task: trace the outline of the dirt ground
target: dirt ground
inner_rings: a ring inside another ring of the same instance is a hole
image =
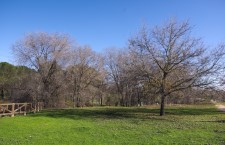
[[[217,104],[216,106],[217,108],[225,113],[225,105],[221,105]]]

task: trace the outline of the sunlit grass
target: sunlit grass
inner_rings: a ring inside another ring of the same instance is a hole
[[[212,105],[185,106],[178,105],[174,106],[168,106],[166,112],[166,116],[159,116],[158,106],[151,107],[151,106],[141,108],[107,107],[72,109],[52,110],[48,110],[35,114],[29,114],[26,116],[17,116],[13,118],[8,117],[0,118],[0,144],[61,144],[69,145],[76,144],[127,144],[225,144],[225,114],[219,111]]]

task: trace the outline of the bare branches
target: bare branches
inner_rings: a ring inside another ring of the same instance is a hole
[[[39,90],[41,95],[39,97],[38,93],[39,99],[47,100],[46,101],[46,105],[49,105],[49,101],[58,96],[57,92],[58,92],[61,85],[62,81],[60,78],[61,73],[60,73],[62,65],[65,65],[65,58],[67,58],[70,50],[72,48],[72,44],[70,38],[66,35],[59,34],[55,33],[56,34],[50,34],[42,32],[38,33],[33,33],[26,35],[24,39],[21,40],[14,44],[12,50],[13,48],[14,53],[20,64],[26,65],[36,70],[38,75],[37,77],[39,78],[37,84],[39,84],[39,88],[43,88]],[[38,88],[33,88],[36,89]]]
[[[196,87],[207,86],[214,83],[216,77],[211,75],[218,72],[221,68],[219,61],[224,55],[224,51],[223,47],[218,48],[220,51],[212,55],[207,55],[206,47],[204,46],[202,41],[198,38],[191,37],[191,28],[188,22],[179,23],[175,21],[168,21],[170,22],[160,27],[155,27],[151,32],[145,29],[140,32],[136,38],[130,39],[130,45],[131,53],[136,52],[135,56],[136,55],[140,55],[142,59],[148,59],[141,62],[145,62],[145,66],[147,66],[154,69],[148,69],[148,78],[152,78],[150,82],[152,87],[158,89],[163,99],[168,95],[176,91],[177,91],[192,87]],[[162,75],[158,75],[157,73],[151,73],[155,68]],[[161,115],[165,114],[162,109]]]
[[[67,73],[68,71],[67,78],[68,78],[67,83],[68,81],[67,87],[69,88],[68,92],[72,91],[72,95],[74,106],[75,108],[75,106],[79,107],[84,101],[82,102],[82,98],[84,100],[84,97],[81,96],[82,93],[87,93],[87,89],[88,89],[92,90],[90,88],[95,86],[96,81],[102,81],[102,80],[104,76],[103,66],[103,62],[102,57],[98,54],[92,51],[90,47],[86,46],[82,47],[79,47],[75,49],[71,52],[70,59],[70,64],[67,68]]]
[[[185,91],[186,89],[197,88],[203,88],[217,86],[221,75],[224,69],[223,61],[225,53],[225,45],[221,45],[209,52],[208,48],[204,45],[203,41],[199,38],[192,37],[191,33],[192,29],[188,21],[179,23],[175,20],[171,20],[163,25],[150,29],[143,27],[139,33],[129,40],[129,50],[110,49],[106,52],[104,57],[94,51],[88,46],[75,46],[67,35],[58,34],[38,33],[32,33],[25,36],[26,37],[13,45],[13,50],[18,61],[22,64],[31,67],[35,73],[36,88],[37,96],[47,102],[65,97],[67,100],[72,101],[73,106],[79,106],[90,101],[94,102],[94,97],[101,98],[101,105],[103,100],[101,87],[105,89],[108,102],[114,98],[114,103],[127,106],[132,105],[142,105],[141,100],[145,99],[148,101],[155,97],[161,97],[161,110],[160,115],[164,115],[164,109],[165,99],[170,95]]]

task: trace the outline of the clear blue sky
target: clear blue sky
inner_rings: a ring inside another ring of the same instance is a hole
[[[189,19],[191,24],[195,26],[193,34],[202,37],[206,41],[208,45],[214,45],[225,40],[225,0],[0,0],[0,61],[6,61],[13,63],[14,59],[11,55],[11,45],[17,40],[23,38],[24,34],[31,32],[39,32],[39,31],[68,33],[75,39],[77,43],[82,45],[85,44],[89,45],[96,51],[100,52],[109,47],[119,47],[121,48],[126,46],[128,38],[136,33],[139,27],[144,23],[146,23],[151,26],[161,24],[170,18],[175,17],[180,21]]]

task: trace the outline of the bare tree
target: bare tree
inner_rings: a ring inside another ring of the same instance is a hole
[[[219,62],[223,55],[223,46],[213,50],[214,52],[209,54],[201,39],[195,38],[190,35],[192,29],[188,22],[177,23],[179,22],[172,20],[160,27],[156,27],[152,30],[148,30],[145,26],[137,36],[129,40],[129,46],[132,53],[135,57],[137,61],[138,71],[141,72],[140,76],[147,78],[149,87],[155,88],[155,93],[160,95],[161,97],[160,115],[165,115],[164,105],[165,107],[165,100],[171,93],[183,90],[188,88],[195,87],[207,87],[215,82],[216,77],[215,75],[221,68]]]
[[[124,94],[125,88],[124,77],[124,73],[125,57],[125,52],[124,52],[120,50],[116,50],[108,49],[106,53],[105,60],[106,69],[108,73],[108,79],[109,79],[108,83],[113,83],[115,85],[117,92],[117,93],[120,97],[120,102],[119,102],[121,106],[124,106],[124,96],[125,98]]]
[[[95,89],[97,84],[98,79],[100,81],[103,79],[104,75],[103,66],[103,62],[102,57],[98,54],[92,51],[90,47],[86,46],[84,47],[80,47],[74,50],[71,54],[70,61],[70,65],[67,69],[68,72],[67,79],[69,79],[69,87],[72,92],[72,96],[74,104],[74,108],[76,105],[77,107],[81,106],[81,99],[85,100],[85,97],[81,97],[83,93],[83,96],[91,96],[91,95],[90,91]],[[86,94],[89,92],[89,95]]]
[[[115,104],[119,104],[122,106],[140,105],[141,103],[140,95],[141,87],[142,87],[140,82],[139,75],[138,77],[134,70],[135,68],[133,64],[134,59],[132,55],[125,50],[116,50],[114,49],[116,48],[107,50],[105,57],[105,66],[108,73],[108,84],[111,88],[112,92],[111,93],[115,92],[116,93],[119,99],[118,103]]]
[[[25,65],[34,69],[37,73],[38,88],[34,88],[38,91],[39,100],[40,99],[45,101],[45,105],[50,106],[56,105],[54,101],[58,100],[59,95],[58,92],[62,84],[61,85],[62,80],[60,80],[60,75],[62,74],[61,70],[65,64],[64,64],[69,51],[71,49],[72,45],[70,38],[66,35],[59,34],[55,33],[56,34],[51,34],[43,32],[38,33],[32,33],[27,35],[21,40],[15,43],[12,48],[13,52],[19,63]]]

